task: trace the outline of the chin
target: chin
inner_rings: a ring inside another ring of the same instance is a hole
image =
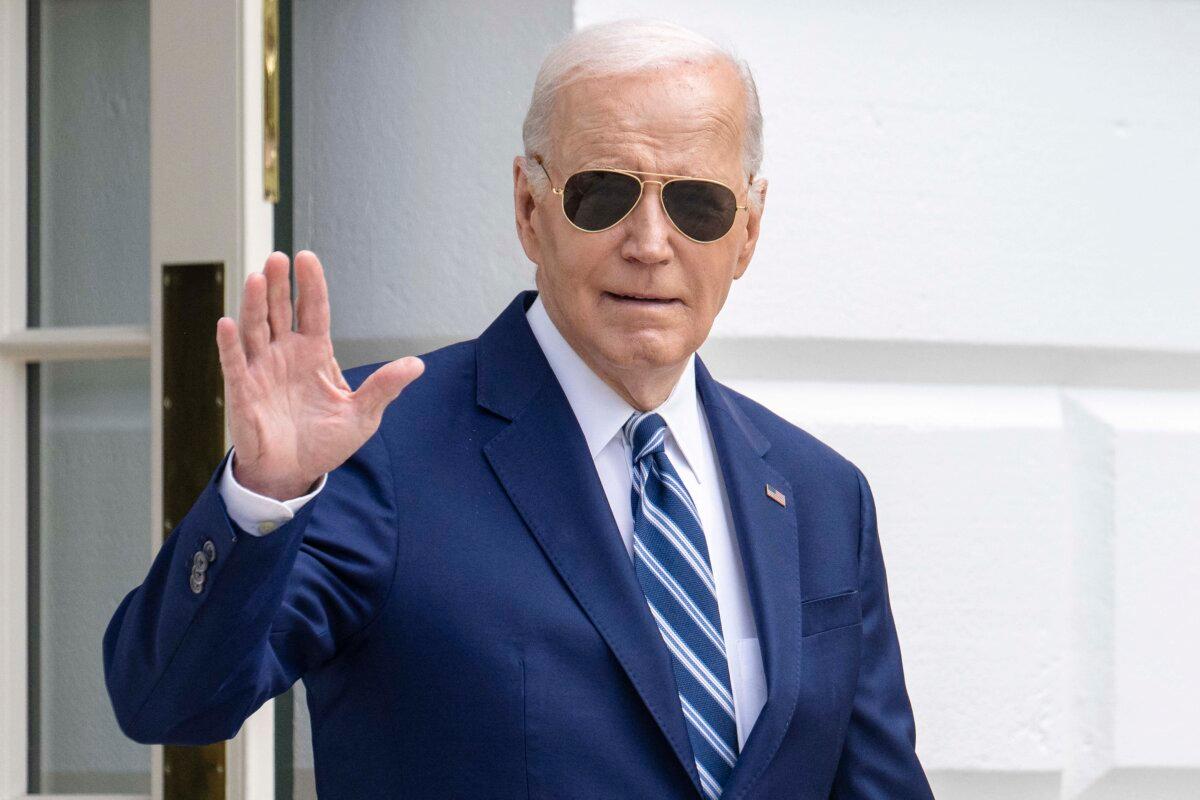
[[[687,347],[685,342],[676,337],[664,337],[657,331],[649,335],[634,335],[621,337],[604,348],[606,358],[615,366],[624,370],[667,368],[684,361],[695,349]]]

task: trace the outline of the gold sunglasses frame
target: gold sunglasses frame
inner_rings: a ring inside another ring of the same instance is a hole
[[[681,230],[665,205],[664,190],[667,185],[678,180],[688,180],[715,184],[729,190],[737,204],[737,192],[727,184],[719,180],[689,176],[665,174],[610,168],[593,168],[575,171],[567,179],[567,183],[574,176],[583,172],[610,172],[630,176],[639,183],[639,193],[635,201],[622,217],[605,228],[594,230],[582,228],[571,220],[565,209],[565,184],[561,187],[555,187],[554,182],[540,156],[535,156],[535,161],[543,169],[553,193],[559,196],[564,218],[576,229],[585,233],[599,233],[617,226],[635,210],[643,197],[645,185],[649,183],[659,184],[659,200],[664,214],[674,228],[683,236],[694,243],[709,244],[720,241],[733,229],[738,211],[747,209],[747,205],[735,205],[735,215],[734,220],[723,234],[715,239],[709,240],[697,240]],[[665,181],[657,180],[642,180],[643,175],[669,179]],[[752,184],[752,178],[747,184]]]

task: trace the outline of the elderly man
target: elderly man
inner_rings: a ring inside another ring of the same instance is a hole
[[[756,248],[765,195],[758,99],[747,67],[706,39],[672,25],[626,21],[582,30],[549,54],[538,77],[513,173],[517,233],[536,270],[536,291],[521,292],[479,338],[423,355],[341,371],[332,354],[325,282],[315,254],[299,252],[294,331],[286,255],[276,253],[246,283],[239,319],[221,318],[217,327],[233,446],[190,511],[165,542],[146,579],[117,608],[104,639],[107,685],[122,729],[140,742],[200,743],[229,738],[261,703],[303,678],[311,710],[318,791],[323,798],[930,798],[914,746],[914,727],[887,590],[872,496],[862,472],[827,446],[712,378],[695,353]]]

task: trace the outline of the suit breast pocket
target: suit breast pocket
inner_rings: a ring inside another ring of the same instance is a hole
[[[856,590],[809,600],[802,602],[802,636],[807,637],[814,636],[828,631],[861,624],[862,619],[860,593]]]

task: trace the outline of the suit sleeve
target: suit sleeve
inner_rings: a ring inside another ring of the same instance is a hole
[[[831,794],[831,800],[932,800],[932,793],[915,751],[915,723],[905,685],[900,650],[889,601],[886,576],[878,532],[874,499],[866,479],[856,467],[860,490],[859,588],[863,615],[863,641],[859,676],[851,715]]]
[[[285,691],[301,676],[332,659],[362,635],[381,609],[395,577],[397,522],[393,477],[386,447],[378,430],[356,453],[328,476],[323,490],[268,536],[251,536],[231,521],[217,486],[231,453],[224,457],[195,503],[164,541],[144,581],[125,596],[111,618],[102,641],[106,685],[118,723],[127,736],[141,743],[202,744],[233,738],[246,718],[267,700]],[[198,555],[208,563],[199,582],[194,576]],[[216,554],[210,562],[202,554]]]
[[[243,486],[236,480],[233,471],[237,456],[235,448],[231,448],[231,455],[226,461],[218,485],[218,492],[225,505],[228,516],[237,527],[254,536],[268,535],[280,525],[293,518],[296,512],[322,490],[327,480],[327,474],[322,476],[309,492],[299,497],[281,501],[257,493]],[[261,528],[264,522],[268,524]]]

